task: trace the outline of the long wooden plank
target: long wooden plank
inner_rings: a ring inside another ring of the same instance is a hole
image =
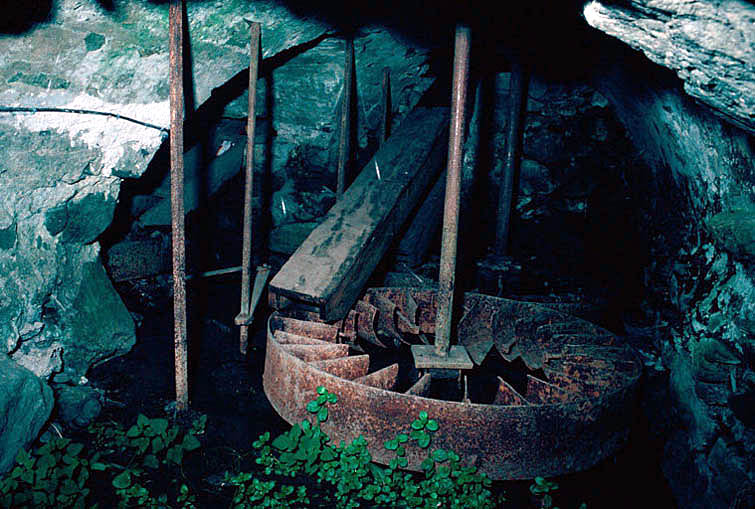
[[[382,147],[368,163],[342,197],[331,209],[320,224],[299,247],[270,282],[271,304],[282,301],[279,297],[314,305],[319,309],[321,318],[327,321],[342,319],[357,299],[364,285],[422,195],[435,180],[440,170],[447,140],[448,109],[417,107],[409,114]]]

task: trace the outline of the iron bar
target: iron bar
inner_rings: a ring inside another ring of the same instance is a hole
[[[382,84],[382,115],[380,128],[379,147],[382,147],[390,134],[391,101],[390,76],[390,69],[386,66],[383,71]]]
[[[170,126],[171,201],[172,239],[172,265],[174,296],[174,345],[175,369],[176,410],[180,412],[188,410],[188,375],[186,313],[185,269],[184,167],[183,153],[184,149],[183,129],[184,115],[183,62],[183,0],[171,0],[169,7],[169,57],[170,63],[169,78]]]
[[[233,267],[224,268],[220,269],[216,269],[199,273],[186,275],[185,280],[188,281],[194,279],[206,278],[211,277],[217,276],[237,273],[242,271],[242,266],[235,266]]]
[[[352,90],[354,53],[353,38],[349,36],[345,42],[345,63],[344,74],[343,97],[340,122],[340,135],[337,176],[337,199],[340,199],[345,189],[347,168],[349,160],[350,151],[351,115]]]
[[[435,353],[441,357],[447,357],[450,345],[456,264],[461,175],[462,143],[465,125],[465,116],[471,35],[469,26],[459,24],[456,28],[451,109],[451,124],[449,136],[448,163],[447,170],[441,252],[436,326]]]
[[[251,39],[250,46],[250,59],[248,92],[249,96],[248,105],[247,136],[245,180],[244,209],[242,247],[242,278],[241,283],[240,314],[250,314],[250,299],[252,248],[253,182],[254,159],[254,134],[256,122],[255,108],[256,104],[256,84],[258,76],[261,26],[259,22],[249,22]],[[239,349],[242,354],[246,354],[248,343],[248,325],[241,325]]]
[[[519,170],[525,106],[526,102],[529,77],[528,71],[515,61],[512,65],[509,99],[509,116],[506,131],[506,146],[505,163],[500,186],[497,217],[497,223],[495,245],[495,254],[499,257],[506,256],[508,252],[510,231],[510,226],[515,176]]]

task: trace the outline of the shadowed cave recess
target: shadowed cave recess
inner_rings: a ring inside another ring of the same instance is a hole
[[[241,472],[307,490],[308,504],[283,494],[272,506],[335,507],[334,489],[302,471],[293,477],[266,472],[252,443],[263,433],[279,436],[304,417],[317,379],[339,396],[322,428],[337,441],[355,431],[375,440],[372,458],[386,465],[384,441],[407,430],[422,409],[438,422],[435,447],[475,451],[460,459],[492,475],[490,507],[525,508],[638,507],[755,508],[755,4],[746,0],[537,2],[491,7],[479,2],[307,2],[276,0],[185,1],[183,9],[184,183],[189,411],[176,413],[170,178],[169,2],[145,0],[52,0],[5,6],[0,28],[0,333],[7,352],[0,365],[0,505],[19,506],[21,487],[51,497],[34,499],[35,506],[137,506],[174,507],[255,507],[263,500],[233,500],[240,491],[228,477]],[[443,216],[452,103],[454,35],[460,26],[470,33],[459,169],[458,239],[443,238]],[[451,343],[469,352],[471,366],[440,369],[417,365],[413,347],[435,342],[443,251],[456,243]],[[245,167],[252,152],[251,266],[269,265],[270,275],[248,325],[248,349],[239,351]],[[187,429],[203,414],[207,422],[182,459],[161,461],[162,447],[151,444],[157,466],[119,443],[146,430],[141,415]],[[38,473],[49,453],[32,452],[37,477],[23,478],[16,454],[62,440],[85,446]],[[253,146],[248,150],[250,20],[261,25]],[[338,197],[338,160],[345,160],[346,190]],[[426,507],[404,491],[396,506]],[[72,465],[76,489],[64,487],[65,465]],[[421,460],[409,443],[406,456],[415,472]],[[357,507],[390,506],[360,498]],[[467,498],[458,507],[479,505]]]

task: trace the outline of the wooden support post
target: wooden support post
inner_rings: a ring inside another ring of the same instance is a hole
[[[390,134],[390,128],[391,112],[392,108],[391,103],[390,74],[390,69],[386,66],[383,71],[382,86],[382,113],[379,140],[379,147],[382,147],[384,143],[388,138]]]
[[[184,189],[183,174],[184,167],[183,162],[184,137],[183,133],[184,113],[183,62],[183,0],[171,0],[169,7],[169,60],[170,142],[171,183],[172,251],[172,265],[174,292],[174,339],[176,410],[180,412],[187,410],[189,401],[186,317],[185,265]]]
[[[405,118],[385,144],[366,165],[340,200],[331,209],[320,224],[299,247],[272,280],[269,287],[271,305],[276,308],[289,301],[296,301],[317,307],[323,320],[330,321],[344,318],[361,293],[363,287],[420,198],[434,181],[441,168],[447,142],[448,108],[417,107]]]
[[[529,77],[529,73],[520,64],[515,62],[512,66],[509,97],[509,113],[506,131],[506,147],[505,164],[500,185],[495,246],[495,255],[500,258],[508,254],[511,215],[515,176],[519,169],[524,117]]]
[[[338,165],[337,174],[337,199],[341,199],[346,185],[348,165],[350,158],[351,110],[352,96],[353,68],[354,54],[353,39],[350,35],[345,42],[345,59],[343,93],[343,99],[341,111],[340,126],[340,135]]]
[[[251,39],[250,48],[250,60],[248,90],[249,97],[248,104],[247,139],[245,178],[244,205],[242,240],[242,266],[240,315],[251,315],[250,302],[252,251],[253,183],[254,157],[254,136],[256,121],[256,86],[259,64],[261,26],[259,22],[249,22]],[[248,325],[241,325],[239,349],[242,354],[246,354],[248,343]]]

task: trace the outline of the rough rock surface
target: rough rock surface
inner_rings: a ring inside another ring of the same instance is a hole
[[[109,10],[96,2],[61,0],[42,22],[0,37],[0,144],[6,152],[0,166],[0,296],[0,342],[16,361],[44,377],[65,370],[56,380],[75,383],[91,365],[128,350],[134,341],[133,323],[101,268],[97,238],[112,220],[122,177],[140,177],[165,139],[169,113],[168,100],[167,5],[144,2],[116,1]],[[327,29],[318,20],[293,18],[286,8],[275,2],[215,1],[188,4],[188,14],[193,62],[193,105],[201,104],[221,84],[248,66],[248,30],[244,17],[262,21],[266,57],[321,36]]]
[[[269,250],[285,255],[290,254],[303,240],[335,201],[337,150],[340,134],[339,114],[343,98],[344,39],[338,36],[324,38],[304,51],[294,54],[264,75],[257,83],[255,145],[255,207],[258,213],[271,216]],[[381,110],[383,68],[390,70],[392,117],[392,126],[397,126],[434,80],[427,75],[429,58],[427,49],[414,47],[399,35],[382,28],[370,26],[359,30],[354,37],[355,57],[352,148],[355,154],[350,174],[357,174],[360,157],[376,148]],[[189,212],[201,201],[199,197],[213,194],[239,172],[245,140],[243,126],[238,129],[248,110],[248,94],[245,87],[243,93],[225,105],[223,113],[226,125],[237,125],[236,131],[222,127],[215,129],[206,141],[188,150],[186,160],[186,207]],[[142,228],[166,226],[170,223],[169,208],[169,181],[165,167],[160,170],[165,176],[157,189],[148,194],[135,197],[131,212]],[[262,184],[271,192],[264,200],[260,191]],[[228,212],[229,216],[242,214],[239,208]],[[271,208],[261,212],[263,201]],[[262,47],[267,43],[263,32]]]
[[[752,221],[732,223],[732,218],[755,216],[755,150],[747,133],[724,123],[682,93],[676,80],[665,71],[628,54],[618,66],[600,72],[596,80],[599,89],[608,97],[650,169],[639,167],[625,171],[625,179],[631,186],[635,206],[641,216],[649,246],[651,262],[645,268],[643,277],[646,293],[643,307],[648,320],[644,354],[658,370],[668,371],[670,406],[660,407],[650,420],[657,423],[668,421],[668,415],[675,416],[668,429],[663,468],[681,508],[726,508],[746,482],[755,479],[755,424],[752,403],[755,392],[755,340],[755,275],[751,261]]]
[[[683,81],[686,92],[711,107],[731,122],[755,133],[755,4],[747,0],[630,0],[621,2],[591,1],[584,7],[584,16],[589,24],[643,52],[653,61],[674,70]]]
[[[13,464],[18,450],[29,445],[35,438],[50,415],[53,405],[53,394],[50,387],[28,370],[18,365],[4,355],[0,355],[0,473],[6,472]]]

